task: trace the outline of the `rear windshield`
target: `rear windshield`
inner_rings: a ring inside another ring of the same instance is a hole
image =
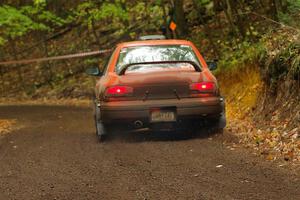
[[[128,64],[137,63],[155,62],[168,61],[191,61],[195,63],[199,66],[201,66],[199,61],[193,50],[191,46],[185,45],[169,45],[153,46],[145,46],[129,47],[121,49],[120,53],[116,67],[116,72],[120,72],[121,69]],[[178,64],[166,64],[144,65],[135,65],[128,68],[126,72],[133,71],[137,72],[140,71],[148,71],[161,69],[166,68],[170,68],[179,69],[184,66],[177,63]],[[184,68],[187,69],[194,70],[194,67],[187,63],[186,62]],[[187,67],[186,65],[189,65],[191,66]]]

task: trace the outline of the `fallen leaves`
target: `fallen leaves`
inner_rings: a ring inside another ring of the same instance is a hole
[[[12,130],[14,125],[16,124],[16,120],[10,120],[0,119],[0,136],[8,133]]]
[[[276,160],[280,158],[286,161],[300,162],[300,137],[299,139],[300,132],[299,128],[290,128],[289,130],[283,126],[277,125],[277,128],[257,128],[253,122],[249,119],[246,120],[232,119],[229,124],[229,128],[232,133],[236,134],[240,138],[239,142],[247,147],[254,149],[259,152],[260,155],[264,156],[266,160],[271,161]]]

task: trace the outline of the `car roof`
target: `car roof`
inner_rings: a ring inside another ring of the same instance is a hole
[[[127,47],[141,46],[154,45],[192,45],[192,43],[190,41],[184,40],[167,39],[165,40],[141,40],[137,41],[125,42],[118,44],[118,47],[124,48]]]

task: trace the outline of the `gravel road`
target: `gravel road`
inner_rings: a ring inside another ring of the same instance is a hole
[[[32,199],[51,200],[58,199],[66,200],[81,199],[85,200],[120,199],[204,199],[218,200],[249,199],[293,200],[300,199],[300,174],[294,171],[279,167],[276,163],[268,162],[253,155],[250,151],[240,147],[233,150],[227,148],[233,140],[226,132],[224,136],[209,136],[202,130],[193,135],[181,133],[124,133],[120,132],[113,135],[110,140],[102,144],[97,143],[93,126],[92,109],[80,107],[52,106],[0,106],[0,118],[17,119],[19,128],[0,139],[0,200],[23,200]]]

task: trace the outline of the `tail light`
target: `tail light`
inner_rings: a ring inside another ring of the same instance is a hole
[[[213,93],[215,90],[215,84],[212,82],[201,82],[199,83],[194,83],[190,85],[191,92],[192,91],[200,93]]]
[[[108,97],[121,97],[128,96],[132,95],[133,92],[133,88],[125,86],[112,86],[114,87],[110,87],[106,89],[105,95]]]

